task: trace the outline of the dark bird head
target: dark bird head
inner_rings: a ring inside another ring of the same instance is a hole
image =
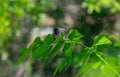
[[[59,34],[60,32],[59,28],[55,27],[53,31],[54,31],[54,34]]]
[[[54,38],[58,37],[61,32],[64,32],[64,29],[62,28],[55,27],[53,30],[53,34]]]

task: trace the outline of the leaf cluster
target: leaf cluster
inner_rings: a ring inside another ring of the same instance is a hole
[[[54,73],[54,76],[57,72],[61,72],[61,71],[66,69],[67,68],[71,65],[75,65],[73,66],[78,69],[77,75],[80,75],[85,73],[92,69],[100,69],[101,65],[104,64],[119,77],[120,77],[119,73],[117,72],[116,68],[114,68],[107,62],[107,58],[104,57],[104,53],[101,51],[104,51],[105,48],[109,47],[112,43],[106,36],[105,34],[101,34],[96,36],[93,40],[93,45],[90,47],[85,46],[81,41],[80,39],[84,36],[77,31],[78,30],[72,29],[71,29],[68,34],[67,38],[65,39],[63,39],[64,35],[62,32],[55,40],[51,34],[47,35],[44,40],[41,40],[40,37],[37,37],[31,45],[27,48],[22,48],[20,51],[20,55],[21,55],[18,60],[18,64],[24,61],[30,53],[32,54],[32,58],[35,60],[40,58],[43,62],[43,63],[47,61],[48,59],[52,59],[60,54],[62,55],[62,58],[60,59],[56,69]],[[74,46],[75,46],[77,45],[82,48],[78,51],[74,51]]]

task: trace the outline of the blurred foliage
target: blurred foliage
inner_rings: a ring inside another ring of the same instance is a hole
[[[114,13],[118,11],[120,11],[120,1],[118,0],[85,0],[82,4],[82,6],[87,8],[89,14],[90,12],[90,14],[93,13],[95,10],[95,12],[100,13],[104,10],[108,10],[110,13]]]
[[[42,16],[43,18],[42,14],[43,16],[46,10],[47,9],[53,6],[50,6],[54,3],[53,2],[52,0],[47,1],[49,0],[45,1],[47,0],[38,0],[34,1],[26,0],[0,0],[0,48],[2,48],[2,50],[5,50],[0,52],[1,53],[5,51],[7,52],[8,51],[4,49],[7,49],[4,47],[8,46],[13,39],[13,37],[15,37],[20,29],[22,28],[20,27],[24,26],[23,23],[23,22],[25,18],[25,17],[29,17],[30,19],[28,20],[32,20],[32,21],[34,24],[38,22],[38,19],[41,19]]]

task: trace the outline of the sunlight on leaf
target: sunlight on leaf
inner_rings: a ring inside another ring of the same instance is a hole
[[[110,46],[112,43],[105,35],[106,34],[101,34],[99,35],[94,38],[94,42],[93,45],[95,45],[100,49],[102,49]]]

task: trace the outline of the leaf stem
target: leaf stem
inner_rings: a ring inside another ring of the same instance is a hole
[[[119,77],[120,77],[120,74],[113,68],[100,56],[96,51],[95,53],[99,59],[101,59],[112,71]]]

